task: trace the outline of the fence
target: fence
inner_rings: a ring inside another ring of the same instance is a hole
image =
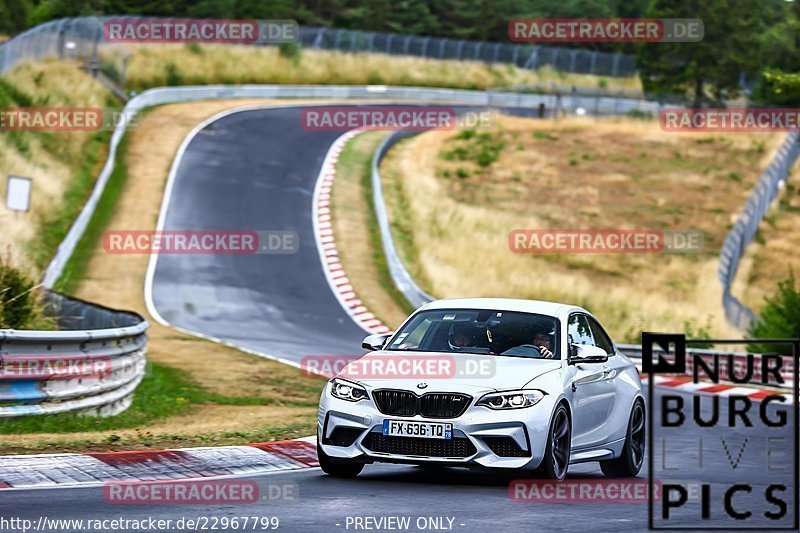
[[[747,307],[731,294],[731,288],[742,257],[756,234],[760,223],[788,178],[790,169],[800,154],[800,138],[795,131],[787,135],[774,158],[761,176],[756,186],[748,198],[740,215],[725,240],[721,251],[718,272],[718,277],[723,287],[723,306],[727,319],[740,330],[748,331],[757,316]]]
[[[307,27],[301,27],[299,41],[307,48],[336,50],[350,53],[371,52],[439,59],[470,60],[515,65],[522,68],[535,69],[548,66],[560,71],[616,77],[633,76],[636,72],[633,58],[628,55],[562,47],[496,43],[403,35],[399,34]],[[102,50],[111,46],[104,40],[102,28],[105,17],[79,17],[50,21],[23,32],[0,47],[0,74],[22,62],[54,57],[79,59],[92,63],[99,63]],[[121,65],[115,65],[115,69],[124,69],[124,51]],[[114,45],[116,50],[123,51],[123,47]],[[114,17],[118,19],[137,17]]]
[[[138,314],[113,310],[50,292],[46,298],[46,312],[56,318],[61,331],[0,330],[0,418],[42,414],[51,414],[71,411],[108,416],[124,411],[131,403],[134,391],[144,376],[148,322]]]
[[[573,48],[499,43],[404,35],[399,34],[322,28],[303,27],[300,31],[301,42],[305,47],[337,50],[351,53],[362,52],[375,52],[396,55],[415,56],[437,59],[467,60],[506,64],[534,70],[546,66],[565,72],[589,74],[616,77],[634,76],[636,72],[633,57],[626,54],[593,51]]]

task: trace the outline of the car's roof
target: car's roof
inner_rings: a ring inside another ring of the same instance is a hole
[[[436,300],[424,306],[423,309],[437,309],[450,308],[473,309],[485,309],[534,313],[552,316],[559,316],[560,313],[566,310],[584,310],[576,306],[567,304],[552,302],[533,300],[501,298],[463,298],[459,299],[448,299]]]

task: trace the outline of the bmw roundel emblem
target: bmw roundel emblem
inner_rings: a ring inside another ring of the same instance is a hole
[[[428,387],[428,384],[425,382],[420,382],[417,386],[418,389],[424,389]]]

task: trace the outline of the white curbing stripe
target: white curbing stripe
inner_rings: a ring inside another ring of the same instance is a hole
[[[369,333],[387,333],[392,331],[362,305],[355,292],[338,257],[332,219],[332,212],[330,208],[331,193],[336,174],[336,165],[346,143],[365,130],[359,129],[349,131],[338,138],[331,146],[325,158],[315,187],[313,201],[314,211],[313,215],[315,236],[318,246],[323,271],[330,287],[345,312],[360,326]]]
[[[315,435],[293,440],[238,446],[205,447],[170,450],[154,450],[77,454],[51,454],[0,456],[0,491],[11,489],[35,489],[86,486],[102,486],[110,482],[178,481],[210,478],[214,479],[247,476],[317,467]]]

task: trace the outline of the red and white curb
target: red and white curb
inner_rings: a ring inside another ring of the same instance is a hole
[[[315,187],[313,202],[313,216],[315,237],[317,242],[324,273],[333,292],[348,315],[368,333],[385,333],[392,331],[364,306],[356,294],[343,268],[337,251],[333,228],[331,204],[331,192],[336,173],[336,164],[345,144],[364,130],[351,130],[336,139],[326,155],[320,174]]]
[[[300,470],[319,466],[316,453],[315,436],[300,439],[247,445],[176,449],[73,454],[22,455],[0,456],[0,489],[23,489],[104,485],[110,482],[154,481],[175,481],[208,478],[249,476],[284,471]]]
[[[683,392],[695,394],[706,394],[722,396],[733,396],[731,395],[744,396],[756,400],[761,400],[768,396],[783,396],[789,404],[794,401],[792,393],[786,394],[767,389],[706,382],[693,383],[691,376],[668,376],[656,375],[652,383],[657,388],[673,389]],[[639,376],[644,384],[648,384],[648,375],[644,374]]]

